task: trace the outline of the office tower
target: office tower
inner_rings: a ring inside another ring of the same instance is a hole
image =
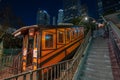
[[[103,14],[103,7],[102,0],[97,0],[98,6],[98,14],[99,16]]]
[[[61,8],[58,12],[58,17],[57,24],[62,23],[63,23],[63,21],[64,13],[62,9]]]
[[[56,17],[54,15],[53,20],[53,25],[56,25]]]
[[[48,13],[46,12],[48,11],[42,10],[39,9],[37,13],[37,24],[40,25],[49,25],[50,23],[50,17]]]
[[[87,9],[87,12],[88,16],[92,17],[96,19],[100,18],[99,17],[99,11],[97,11],[101,8],[97,6],[99,5],[97,4],[99,4],[100,7],[100,4],[101,3],[98,3],[98,1],[98,0],[81,0],[81,4],[86,5]],[[100,2],[101,1],[99,0],[99,2]]]
[[[87,6],[88,12],[88,16],[90,16],[96,19],[99,19],[101,15],[105,14],[103,13],[108,13],[109,14],[111,12],[115,12],[120,10],[120,0],[81,0],[81,4],[85,4]],[[82,14],[82,13],[81,12],[81,14]]]
[[[88,14],[88,9],[86,5],[85,4],[81,6],[81,16],[87,16]]]
[[[101,0],[103,8],[104,13],[112,11],[115,12],[120,10],[120,0]]]
[[[81,6],[80,3],[81,5],[80,0],[63,0],[64,14],[64,22],[68,22],[72,19],[77,17],[81,15],[81,9],[80,11]]]

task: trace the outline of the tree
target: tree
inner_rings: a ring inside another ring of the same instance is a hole
[[[80,26],[83,26],[85,31],[84,30],[85,36],[91,28],[92,32],[95,28],[96,24],[92,22],[94,20],[90,20],[92,19],[86,21],[84,20],[85,16],[79,16],[81,17],[74,18],[70,21],[72,24]]]

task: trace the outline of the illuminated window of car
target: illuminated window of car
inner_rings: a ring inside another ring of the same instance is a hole
[[[63,32],[58,32],[58,34],[59,40],[58,38],[59,42],[60,43],[64,43],[63,36],[64,36]]]
[[[67,41],[70,41],[70,31],[67,31]]]
[[[75,31],[72,31],[72,39],[76,38],[75,37]]]
[[[76,37],[78,37],[78,29],[75,29]]]
[[[53,35],[51,34],[47,34],[45,37],[45,48],[53,48]]]

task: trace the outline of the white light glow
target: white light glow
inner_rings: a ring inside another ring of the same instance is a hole
[[[15,37],[21,34],[21,32],[19,32],[14,35]]]
[[[85,17],[86,22],[88,19],[88,17]]]

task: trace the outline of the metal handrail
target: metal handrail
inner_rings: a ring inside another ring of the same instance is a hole
[[[111,22],[109,22],[112,29],[113,31],[114,29],[114,31],[119,38],[120,38],[120,29],[114,24],[110,21]]]
[[[115,57],[117,61],[117,63],[120,69],[120,59],[119,55],[120,51],[120,44],[119,46],[120,42],[120,31],[118,27],[116,26],[111,22],[110,22],[109,26],[110,24],[109,31],[110,29],[109,34],[110,34],[109,37],[109,41],[110,41],[114,51]]]
[[[86,47],[88,42],[89,42],[90,34],[91,36],[91,31],[89,31],[85,39],[80,46],[75,54],[76,54],[72,59],[60,62],[56,64],[41,68],[36,69],[38,70],[33,70],[26,72],[24,72],[20,74],[15,75],[11,77],[4,79],[6,80],[10,80],[14,79],[19,80],[39,80],[37,79],[46,80],[57,80],[55,79],[60,80],[72,80],[73,76],[76,71],[76,70],[81,58],[82,58],[83,52]]]

